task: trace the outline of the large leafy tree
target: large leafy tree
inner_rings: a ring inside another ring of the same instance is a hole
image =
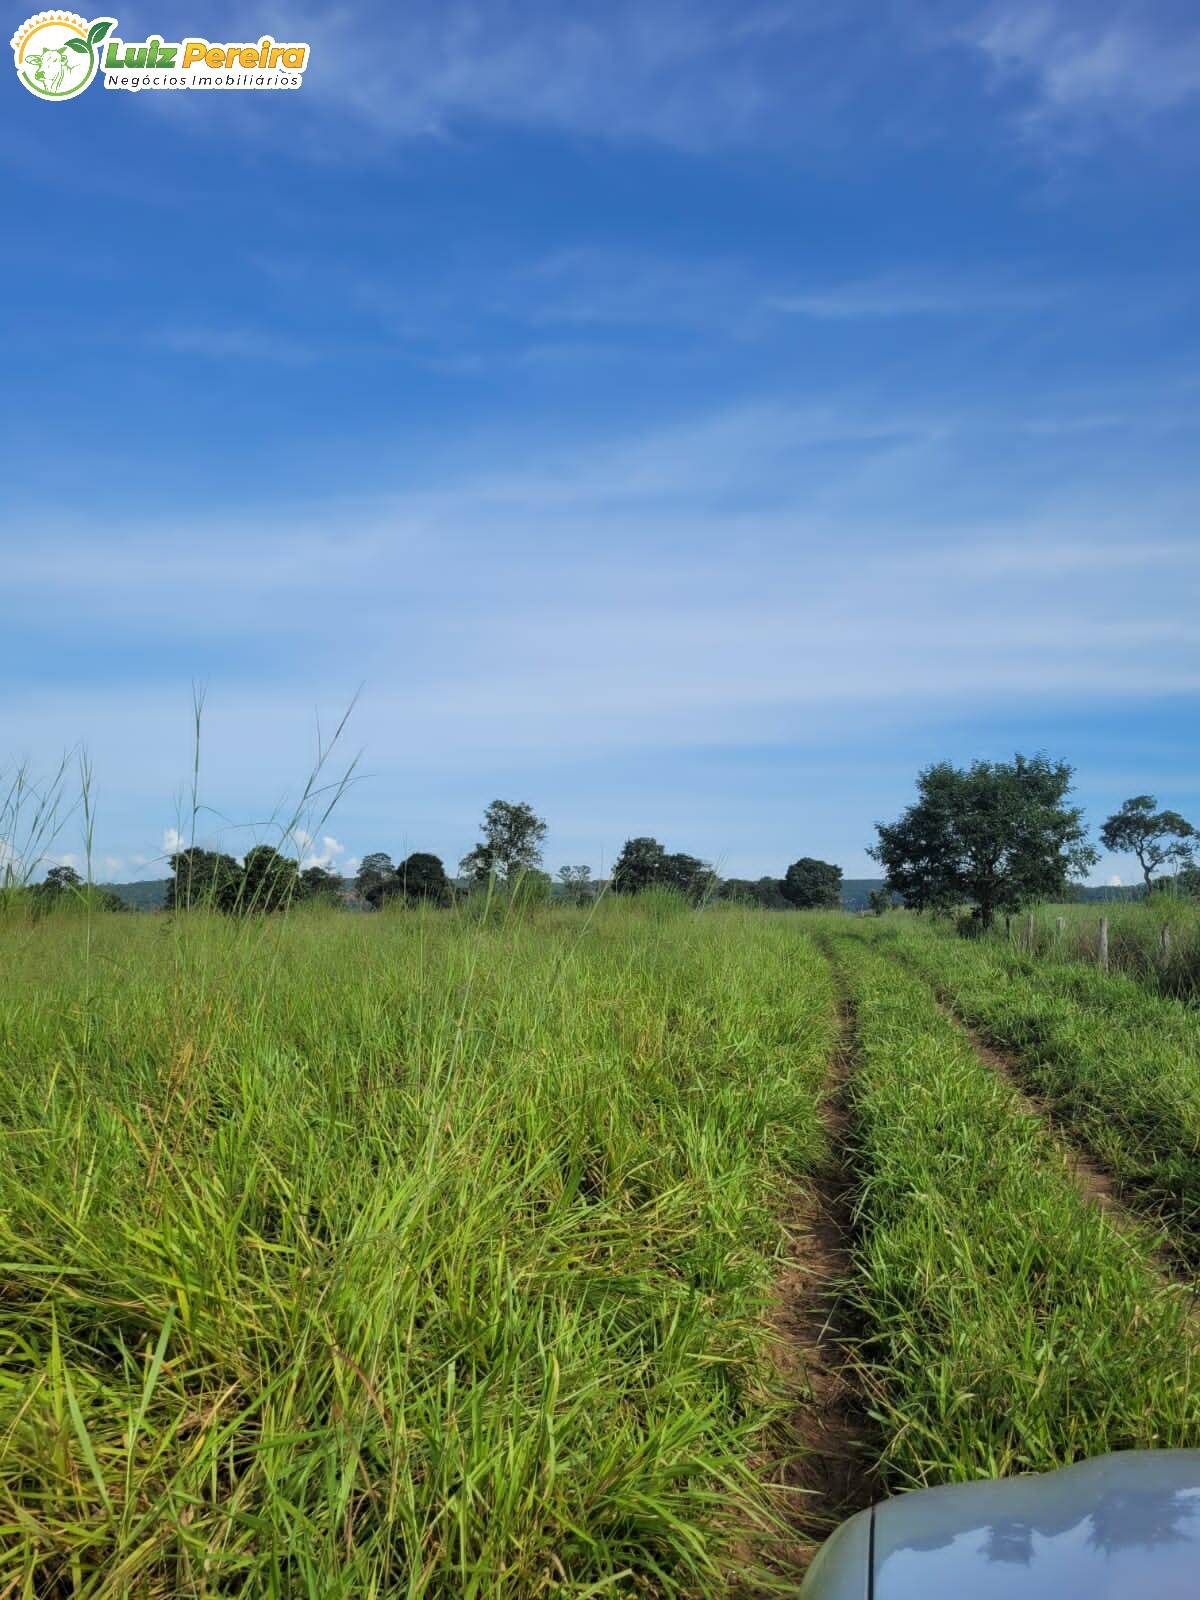
[[[710,866],[702,860],[684,852],[666,854],[663,859],[661,883],[690,899],[698,901],[714,891],[717,880],[716,875]]]
[[[368,904],[377,907],[395,885],[395,869],[390,856],[384,852],[371,852],[362,858],[355,877],[356,888],[361,899]]]
[[[669,853],[655,838],[640,836],[626,841],[614,867],[611,883],[614,892],[624,894],[637,893],[652,887],[668,887],[692,899],[699,899],[713,890],[716,884],[716,876],[708,864],[686,853]]]
[[[246,912],[254,911],[271,912],[283,909],[299,896],[299,869],[296,861],[268,845],[260,845],[252,848],[245,856],[239,905]]]
[[[238,862],[230,855],[193,846],[169,857],[172,875],[167,884],[164,903],[167,910],[185,909],[201,907],[226,911],[235,909],[241,897],[243,874]]]
[[[878,844],[869,852],[885,868],[887,888],[900,894],[909,907],[945,909],[968,901],[983,927],[991,927],[997,912],[1013,911],[1032,900],[1062,895],[1070,878],[1083,872],[1099,858],[1088,843],[1080,809],[1067,804],[1073,774],[1069,764],[1017,754],[1011,763],[978,761],[965,770],[946,762],[930,766],[917,775],[918,798],[894,824],[877,824]]]
[[[338,875],[319,865],[314,865],[301,870],[299,887],[301,899],[331,904],[340,903],[342,896],[342,879]]]
[[[513,883],[523,875],[540,869],[542,859],[542,846],[548,826],[527,803],[495,800],[486,809],[483,821],[484,838],[460,861],[460,871],[476,884],[483,884],[493,877],[505,883]]]
[[[666,858],[665,848],[653,837],[639,836],[626,841],[614,866],[611,881],[612,890],[619,894],[637,893],[662,881],[663,865]]]
[[[1151,892],[1154,873],[1165,867],[1184,868],[1193,860],[1196,830],[1180,813],[1167,809],[1157,812],[1155,797],[1148,795],[1139,795],[1126,800],[1118,811],[1106,819],[1100,834],[1101,842],[1110,851],[1133,854],[1137,859],[1143,874],[1147,896]]]
[[[68,865],[52,867],[46,874],[44,881],[35,887],[35,891],[42,899],[57,899],[64,895],[79,895],[86,886],[83,878],[74,868]]]
[[[450,899],[450,887],[442,860],[437,855],[426,852],[414,852],[398,865],[395,877],[395,892],[402,894],[409,903],[425,902],[437,905],[445,904]]]
[[[64,865],[50,868],[43,881],[33,886],[34,899],[41,909],[58,908],[68,905],[106,911],[125,911],[125,904],[116,894],[97,885],[87,883],[72,866]]]
[[[840,903],[842,872],[841,867],[813,858],[801,858],[788,866],[784,877],[779,886],[784,899],[794,907],[802,909],[815,909],[835,907]]]

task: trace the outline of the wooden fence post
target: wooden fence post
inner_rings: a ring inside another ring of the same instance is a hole
[[[1169,965],[1170,959],[1170,929],[1168,924],[1163,924],[1160,935],[1160,953],[1163,966]]]
[[[1061,941],[1065,928],[1065,917],[1059,916],[1055,918],[1056,935],[1056,939]]]
[[[1032,952],[1034,948],[1035,934],[1035,916],[1033,911],[1030,911],[1028,915],[1026,933],[1026,941],[1028,949]]]
[[[1106,972],[1109,970],[1109,926],[1107,917],[1101,916],[1099,924],[1098,957],[1098,963],[1101,969]]]

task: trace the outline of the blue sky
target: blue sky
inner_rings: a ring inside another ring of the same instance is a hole
[[[99,876],[154,876],[187,802],[193,681],[206,684],[201,837],[241,851],[304,781],[318,716],[328,728],[362,685],[344,748],[364,751],[357,778],[310,852],[344,867],[365,851],[429,849],[457,862],[491,798],[529,799],[551,823],[546,864],[609,865],[628,834],[648,833],[749,876],[811,853],[865,876],[874,821],[898,813],[922,764],[1043,750],[1071,760],[1092,822],[1142,790],[1200,820],[1196,740],[1200,694],[1200,287],[1200,15],[1183,3],[967,3],[417,3],[395,5],[117,6],[121,37],[302,38],[313,50],[303,89],[271,94],[86,93],[63,105],[39,103],[10,76],[0,107],[9,228],[0,244],[4,329],[0,759],[45,771],[80,741],[95,764]],[[1105,858],[1095,877],[1130,876],[1130,862]],[[79,853],[72,822],[56,850]]]

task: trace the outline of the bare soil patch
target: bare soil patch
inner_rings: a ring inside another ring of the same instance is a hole
[[[855,1179],[849,1162],[854,1137],[845,1089],[853,1067],[854,1029],[852,1012],[843,1006],[839,1047],[834,1055],[823,1113],[830,1153],[822,1171],[795,1195],[785,1219],[789,1241],[788,1259],[776,1282],[775,1360],[796,1403],[779,1440],[775,1481],[781,1487],[794,1540],[773,1550],[770,1566],[795,1578],[814,1556],[816,1547],[841,1521],[880,1497],[873,1466],[878,1454],[877,1430],[868,1415],[852,1363],[856,1331],[839,1287],[852,1272]]]

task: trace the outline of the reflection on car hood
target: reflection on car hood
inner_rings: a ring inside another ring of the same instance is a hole
[[[1123,1452],[1096,1458],[1056,1472],[918,1491],[881,1503],[863,1517],[873,1517],[874,1575],[871,1600],[962,1600],[1131,1600],[1196,1600],[1200,1595],[1200,1449]]]

